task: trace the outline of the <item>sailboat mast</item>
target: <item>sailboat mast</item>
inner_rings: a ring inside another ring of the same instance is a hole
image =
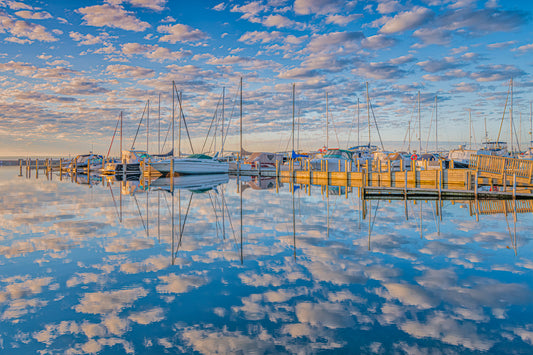
[[[242,154],[242,93],[243,95],[242,90],[243,90],[242,85],[242,76],[240,79],[240,148],[238,158],[239,156],[239,165],[241,160]]]
[[[511,154],[512,156],[514,152],[513,141],[513,80],[511,77],[510,81],[511,91],[510,113],[510,136],[511,150]]]
[[[221,156],[223,156],[224,142],[224,118],[225,100],[225,87],[223,87],[222,104],[222,114],[221,133]]]
[[[437,112],[438,114],[437,105],[437,95],[435,95],[435,147],[437,154],[438,152],[438,127]]]
[[[326,148],[329,148],[329,121],[328,110],[329,112],[328,103],[328,94],[326,91]]]
[[[147,133],[146,131],[147,136],[146,138],[147,144],[146,151],[148,155],[149,149],[149,122],[150,104],[150,100],[148,100],[147,105],[147,126],[146,124]]]
[[[471,109],[467,110],[469,111],[469,149],[471,149],[471,143],[472,135],[471,130],[472,132],[471,114]]]
[[[120,117],[120,153],[121,161],[123,164],[122,157],[122,148],[123,130],[123,114],[121,110]]]
[[[161,116],[161,104],[160,106],[161,93],[159,93],[158,98],[158,153],[161,154],[160,137]]]
[[[530,139],[530,147],[533,140],[532,133],[533,135],[533,116],[532,103],[530,100],[530,133],[529,131]]]
[[[182,133],[181,135],[182,119],[183,112],[182,109],[182,94],[180,91],[179,94],[178,93],[176,89],[176,94],[179,95],[178,100],[179,106],[179,115],[178,134],[178,154],[181,158],[181,139]]]
[[[421,123],[420,106],[420,91],[418,91],[418,119],[419,137],[418,136],[419,144],[419,154],[423,153],[422,152],[421,145]]]
[[[367,110],[368,129],[368,145],[370,149],[371,142],[370,123],[370,108],[369,97],[368,82],[366,82],[366,92]]]
[[[531,147],[531,143],[533,140],[532,133],[533,135],[533,112],[532,108],[531,101],[529,101],[529,144]]]
[[[175,155],[174,150],[174,146],[175,128],[175,85],[174,80],[172,83],[172,154],[173,158]]]
[[[360,101],[358,97],[357,100],[357,135],[358,133],[357,140],[357,144],[359,147],[360,143]]]
[[[292,107],[292,150],[294,153],[294,148],[295,148],[294,144],[295,136],[295,85],[293,82],[292,93],[293,98]]]

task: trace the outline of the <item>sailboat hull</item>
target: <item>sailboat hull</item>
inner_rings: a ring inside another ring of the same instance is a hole
[[[173,172],[181,174],[227,174],[229,170],[229,165],[227,162],[223,162],[213,159],[178,158],[174,158],[173,165]],[[151,163],[151,167],[160,172],[165,174],[167,173],[171,173],[171,159],[167,159],[160,161]]]

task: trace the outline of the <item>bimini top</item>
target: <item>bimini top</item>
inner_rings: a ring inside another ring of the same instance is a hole
[[[324,158],[333,158],[351,160],[352,158],[352,152],[348,150],[338,149],[328,149],[326,153],[324,154]]]
[[[212,160],[213,158],[213,157],[203,154],[192,154],[188,156],[187,157],[187,158],[196,159],[207,159]]]

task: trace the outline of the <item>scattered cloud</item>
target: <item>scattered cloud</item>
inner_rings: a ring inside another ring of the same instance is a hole
[[[140,20],[133,16],[133,12],[127,11],[122,6],[112,6],[108,4],[98,5],[90,6],[78,9],[75,11],[83,15],[83,20],[86,25],[98,27],[112,27],[130,31],[141,32],[152,26],[148,23]]]
[[[379,32],[387,34],[400,33],[414,28],[429,21],[434,15],[432,11],[428,9],[423,7],[415,6],[411,11],[407,11],[399,13],[392,18],[387,20],[379,31]]]
[[[156,27],[159,33],[167,33],[167,35],[162,36],[158,41],[164,42],[168,42],[174,44],[177,42],[188,42],[199,41],[208,38],[206,34],[198,29],[194,29],[187,25],[179,24],[173,25],[164,25]]]

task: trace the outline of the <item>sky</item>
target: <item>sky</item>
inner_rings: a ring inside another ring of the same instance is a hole
[[[172,111],[172,82],[181,94],[183,110],[195,152],[220,149],[220,125],[210,130],[212,119],[224,120],[225,150],[239,150],[240,82],[242,77],[242,113],[243,147],[250,151],[278,151],[291,149],[293,113],[296,118],[295,148],[312,151],[324,146],[344,148],[370,142],[389,150],[411,148],[427,150],[460,144],[479,143],[485,136],[510,142],[510,117],[514,119],[515,135],[524,150],[530,140],[530,112],[533,82],[533,6],[531,1],[472,0],[376,1],[302,0],[226,1],[113,0],[89,2],[75,1],[0,1],[0,156],[64,156],[90,152],[107,154],[121,111],[123,115],[123,148],[130,148],[138,129],[135,147],[153,152],[170,150]],[[208,132],[218,138],[203,145]],[[118,154],[117,138],[111,153]],[[187,153],[189,144],[184,142],[182,150]],[[371,105],[367,106],[367,86]]]

